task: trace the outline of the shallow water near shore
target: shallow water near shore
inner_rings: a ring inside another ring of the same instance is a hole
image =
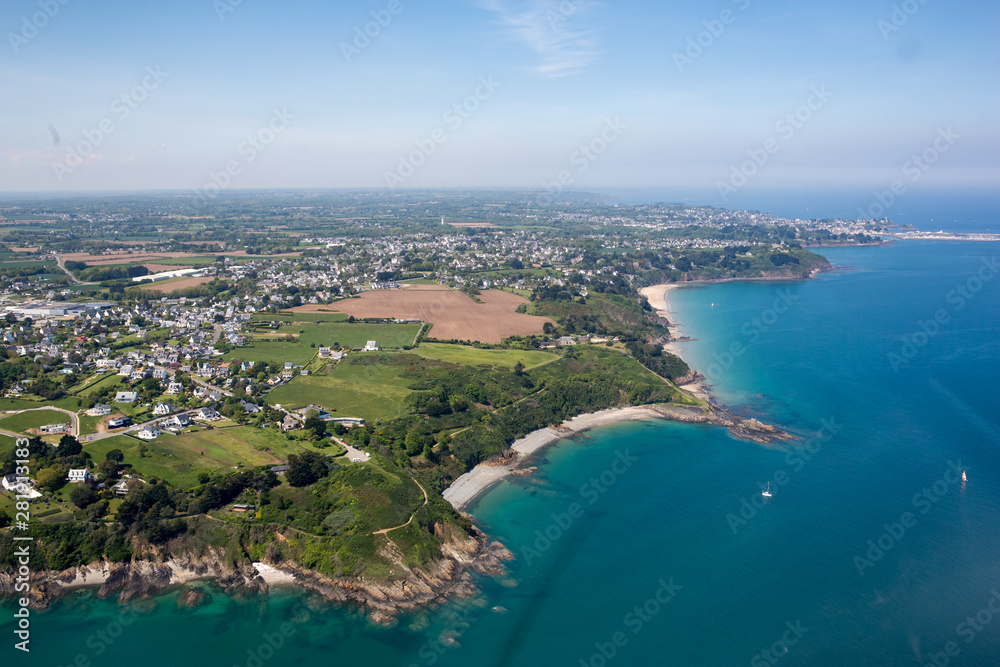
[[[322,606],[303,615],[303,596],[287,590],[241,602],[213,592],[211,603],[194,610],[178,610],[175,595],[160,597],[108,643],[96,633],[110,633],[120,612],[115,602],[97,600],[90,591],[71,593],[51,611],[34,615],[30,665],[69,665],[77,655],[112,664],[141,658],[145,664],[290,665],[364,663],[379,665],[923,665],[954,641],[953,665],[994,665],[1000,652],[1000,618],[980,614],[1000,585],[1000,415],[996,407],[996,380],[1000,375],[1000,276],[988,281],[957,310],[948,293],[972,278],[999,244],[909,242],[881,248],[823,249],[839,270],[799,283],[730,283],[673,290],[669,297],[683,332],[698,339],[680,347],[689,364],[707,374],[722,403],[802,434],[800,442],[773,448],[733,439],[723,428],[652,420],[603,426],[540,452],[535,476],[505,480],[469,508],[486,531],[518,554],[505,581],[481,578],[482,596],[406,617],[392,630],[371,626],[357,611]],[[896,372],[890,359],[940,308],[950,317]],[[282,625],[299,618],[278,648]],[[773,497],[764,502],[759,489],[770,481]],[[956,478],[960,468],[969,471],[966,484]],[[0,628],[10,635],[6,612]]]

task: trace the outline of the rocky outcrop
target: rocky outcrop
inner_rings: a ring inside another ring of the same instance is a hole
[[[401,553],[389,539],[380,554],[394,564],[391,578],[346,577],[332,578],[310,570],[291,562],[269,564],[294,576],[297,584],[320,595],[325,600],[338,603],[356,604],[367,610],[370,620],[385,625],[394,623],[399,612],[411,610],[450,598],[470,597],[477,592],[469,570],[485,574],[496,575],[506,573],[502,561],[512,559],[513,555],[497,542],[490,543],[486,535],[476,528],[471,536],[454,526],[437,524],[434,531],[442,542],[442,557],[419,567],[407,566]]]
[[[394,565],[390,578],[347,577],[331,578],[290,562],[268,564],[294,577],[296,583],[333,602],[358,604],[368,610],[371,620],[381,624],[393,623],[397,613],[453,597],[470,597],[476,592],[470,571],[491,575],[505,574],[504,562],[514,556],[498,542],[490,543],[485,534],[474,528],[471,536],[456,526],[438,524],[434,531],[442,543],[442,557],[418,567],[407,567],[402,553],[389,538],[381,553]],[[100,585],[99,598],[117,594],[120,603],[149,598],[173,586],[197,580],[212,580],[228,594],[238,596],[269,592],[268,585],[249,561],[240,561],[233,566],[223,550],[209,549],[203,554],[184,553],[174,554],[167,560],[139,560],[126,563],[99,562],[59,572],[39,572],[32,576],[29,598],[34,609],[45,608],[64,591],[75,587]],[[180,596],[177,606],[188,607],[201,605],[205,593],[196,589],[187,589]],[[0,596],[23,596],[27,594],[15,592],[15,575],[0,572]]]
[[[796,436],[770,425],[761,422],[755,418],[746,419],[712,403],[707,410],[696,411],[665,405],[651,407],[658,414],[667,419],[688,423],[707,423],[725,427],[736,437],[764,444],[776,441],[796,439]]]

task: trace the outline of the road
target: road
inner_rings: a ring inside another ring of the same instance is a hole
[[[64,265],[64,258],[55,253],[51,253],[57,262],[57,266],[64,272],[73,284],[82,285],[92,285],[98,283],[92,282],[83,282],[78,280]]]

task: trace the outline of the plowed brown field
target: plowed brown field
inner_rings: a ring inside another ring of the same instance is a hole
[[[513,312],[517,306],[528,302],[521,296],[497,290],[484,291],[478,296],[484,303],[476,303],[463,293],[440,286],[413,285],[399,289],[368,291],[357,297],[321,307],[342,312],[357,318],[373,317],[380,318],[411,318],[434,323],[429,337],[445,340],[453,339],[479,341],[486,343],[499,343],[502,338],[514,335],[542,334],[544,322],[552,322],[547,318]],[[296,310],[314,309],[318,306],[306,306]]]

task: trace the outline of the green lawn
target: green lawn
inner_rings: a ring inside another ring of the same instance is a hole
[[[68,425],[71,421],[70,416],[64,413],[48,409],[28,411],[6,417],[0,421],[0,428],[18,433],[26,433],[27,429],[38,428],[43,425],[64,423]]]
[[[412,343],[420,328],[420,324],[370,324],[338,322],[320,322],[322,323],[295,325],[286,324],[275,333],[296,336],[294,343],[283,339],[257,339],[226,354],[223,359],[237,359],[283,363],[289,361],[303,366],[313,358],[319,346],[331,346],[338,342],[341,346],[362,347],[370,340],[376,340],[381,348],[401,348]]]
[[[407,412],[403,399],[411,392],[408,388],[414,379],[400,377],[407,365],[351,365],[346,359],[334,367],[328,375],[298,376],[288,383],[277,388],[268,395],[268,401],[291,409],[315,403],[337,412],[333,416],[363,418],[371,422],[378,418],[385,419],[400,416]]]
[[[428,343],[424,342],[413,351],[421,356],[446,362],[472,366],[485,365],[508,367],[512,367],[519,361],[528,369],[556,360],[560,357],[553,353],[536,350],[502,350],[480,349],[474,347],[441,343]]]

